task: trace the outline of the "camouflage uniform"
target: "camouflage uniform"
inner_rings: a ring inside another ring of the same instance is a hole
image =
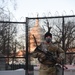
[[[52,63],[54,62],[51,62],[48,60],[43,61],[45,59],[45,55],[44,54],[40,52],[35,52],[35,50],[32,56],[36,58],[41,58],[39,59],[44,62],[40,63],[40,66],[39,75],[56,75],[56,69],[55,64]],[[61,48],[54,44],[50,43],[51,44],[46,44],[44,41],[40,46],[42,51],[45,50],[49,50],[49,51],[54,53],[54,55],[55,53],[57,57],[56,51],[57,53],[58,51],[59,57],[58,56],[57,61],[58,63],[62,61],[63,60],[65,55],[64,54],[64,50],[61,49]]]
[[[40,70],[39,70],[39,75],[56,75],[56,68],[54,62],[51,62],[48,59],[47,60],[44,60],[46,56],[44,55],[44,53],[41,52],[36,52],[35,50],[32,56],[36,58],[40,58],[41,61],[43,61],[42,63],[40,63]],[[59,56],[58,55],[57,62],[61,62],[61,60],[63,60],[64,58],[66,56],[64,55],[64,50],[61,49],[60,47],[58,47],[58,45],[55,45],[56,44],[50,43],[50,44],[48,44],[44,42],[43,43],[41,43],[40,47],[43,52],[43,50],[46,51],[47,50],[54,53],[57,58],[57,53],[56,52],[58,52]],[[43,60],[44,60],[44,61]]]
[[[61,62],[62,59],[64,59],[64,57],[65,55],[64,55],[64,51],[60,48],[57,45],[53,44],[54,43],[46,44],[46,43],[43,43],[41,46],[42,46],[42,49],[45,50],[45,48],[51,52],[53,52],[57,58],[58,57],[57,59],[57,62]],[[47,60],[43,62],[44,64],[48,64],[48,65],[42,65],[40,66],[40,73],[42,73],[45,72],[45,74],[44,75],[55,75],[56,74],[56,68],[55,68],[54,62],[51,62]],[[59,55],[59,57],[57,56],[57,51]],[[39,74],[42,75],[42,74]],[[49,65],[51,65],[49,66]],[[53,66],[52,66],[53,65]],[[42,71],[43,71],[43,72]]]

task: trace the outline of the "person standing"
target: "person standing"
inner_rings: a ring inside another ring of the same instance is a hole
[[[64,59],[65,57],[65,53],[63,49],[56,44],[53,44],[52,39],[52,34],[50,32],[46,32],[44,36],[44,40],[43,43],[42,41],[40,45],[36,47],[36,48],[32,54],[32,55],[34,58],[38,58],[39,63],[40,61],[40,66],[39,75],[56,75],[56,65],[57,63],[61,63]]]

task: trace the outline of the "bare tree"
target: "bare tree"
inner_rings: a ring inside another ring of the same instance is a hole
[[[11,45],[14,45],[13,42],[15,38],[15,34],[17,33],[16,25],[9,23],[0,23],[0,51],[5,54],[10,52],[11,51],[13,46]],[[8,4],[11,3],[11,7],[12,5],[14,9],[16,9],[16,3],[15,0],[11,1],[13,0],[1,0],[0,11],[0,21],[9,21],[10,23],[10,20],[15,16],[11,16],[12,12],[11,14],[10,11],[8,7]],[[14,7],[15,7],[15,8],[14,8]]]
[[[3,53],[6,53],[6,52],[11,51],[11,45],[13,40],[15,39],[13,37],[15,37],[15,34],[16,34],[16,27],[13,25],[8,23],[3,23],[2,24],[0,23],[0,43],[1,45],[0,45],[0,49]],[[7,51],[7,50],[9,50]]]
[[[15,35],[17,31],[17,29],[16,29],[16,25],[10,23],[0,23],[0,50],[2,53],[6,54],[6,52],[9,52],[9,50],[11,51],[10,48],[11,48],[11,44],[14,39]],[[8,20],[10,22],[10,15],[7,15],[7,14],[3,13],[4,10],[0,9],[1,11],[0,11],[0,19],[1,21]],[[8,50],[8,51],[7,51]]]
[[[65,50],[68,50],[68,48],[72,47],[72,43],[74,43],[74,40],[75,40],[75,23],[73,22],[68,21],[67,23],[64,25],[64,41],[66,42],[64,44],[65,44]],[[63,38],[62,37],[63,35],[62,35],[62,28],[60,28],[59,26],[56,25],[57,29],[54,31],[57,32],[57,34],[55,33],[55,39],[56,39],[56,41],[58,41],[58,43],[61,43]],[[57,29],[59,29],[57,30]]]
[[[5,9],[5,8],[9,9],[9,6],[8,6],[10,2],[11,6],[11,8],[12,6],[14,10],[16,10],[17,4],[16,0],[1,0],[0,3],[0,5],[1,3],[0,8]]]

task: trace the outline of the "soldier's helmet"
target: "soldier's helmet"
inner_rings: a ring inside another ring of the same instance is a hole
[[[52,38],[52,34],[50,32],[46,32],[44,36],[45,39],[48,35],[49,36]]]

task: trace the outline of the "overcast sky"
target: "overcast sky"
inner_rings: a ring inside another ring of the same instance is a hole
[[[70,15],[73,14],[71,15],[75,14],[75,0],[16,0],[17,5],[17,9],[14,11],[12,10],[10,6],[9,7],[11,12],[14,14],[15,18],[20,19],[21,17],[25,17],[23,18],[28,17],[33,17],[31,16],[36,17],[38,12],[39,16],[44,16],[44,12],[47,17],[49,15],[50,16],[49,12],[50,12],[52,16],[57,15],[62,15],[62,14],[66,15]]]

